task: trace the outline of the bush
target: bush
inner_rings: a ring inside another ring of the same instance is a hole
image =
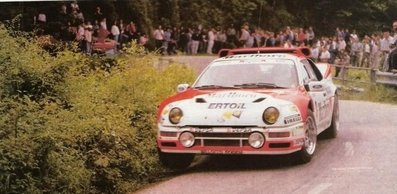
[[[194,77],[193,71],[175,63],[162,71],[153,67],[155,55],[148,53],[141,47],[135,44],[124,50],[122,55],[112,58],[94,56],[89,57],[69,49],[60,50],[54,55],[42,49],[35,39],[28,36],[16,36],[0,25],[0,35],[3,39],[0,43],[0,128],[0,193],[123,193],[135,190],[144,184],[162,176],[165,170],[158,164],[155,141],[155,111],[161,100],[171,94],[178,83],[192,82]]]

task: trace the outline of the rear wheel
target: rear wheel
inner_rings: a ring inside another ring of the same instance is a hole
[[[160,151],[160,150],[158,151],[160,162],[166,167],[176,170],[181,170],[185,169],[190,166],[190,165],[194,158],[194,154],[184,154],[166,153]]]
[[[334,103],[333,111],[332,115],[332,119],[330,127],[325,130],[324,133],[325,137],[330,138],[336,138],[338,133],[340,124],[339,121],[339,103],[337,94],[335,94]]]
[[[317,129],[313,113],[311,110],[308,110],[305,125],[305,131],[304,144],[301,150],[297,153],[297,158],[298,156],[299,163],[306,163],[310,162],[315,152],[317,141]]]

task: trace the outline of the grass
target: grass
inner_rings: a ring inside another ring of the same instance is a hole
[[[342,99],[347,100],[351,100],[368,101],[386,103],[393,104],[397,104],[397,87],[382,85],[383,84],[365,83],[360,83],[356,81],[370,82],[369,72],[365,70],[351,69],[347,72],[346,79],[351,80],[355,80],[352,82],[346,82],[344,83],[340,80],[334,80],[334,83],[340,87],[339,93]]]

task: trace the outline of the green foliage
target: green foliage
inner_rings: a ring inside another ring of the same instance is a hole
[[[162,176],[165,171],[158,163],[155,140],[155,115],[157,106],[160,101],[171,94],[178,83],[193,82],[194,72],[186,67],[175,64],[161,70],[154,67],[155,55],[148,53],[140,46],[133,44],[124,50],[122,55],[112,58],[95,56],[91,57],[65,49],[52,55],[45,51],[36,43],[35,39],[28,36],[11,36],[4,26],[0,26],[0,35],[3,39],[0,43],[0,99],[0,193],[124,193],[133,191],[143,184]]]

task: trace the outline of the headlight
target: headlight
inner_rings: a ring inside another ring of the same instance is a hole
[[[249,145],[252,147],[257,149],[262,147],[264,145],[265,139],[263,135],[260,133],[257,132],[253,133],[249,136],[248,141]]]
[[[188,148],[193,146],[195,142],[195,138],[193,134],[189,132],[185,132],[181,134],[179,138],[180,143],[185,147]]]
[[[279,113],[278,109],[274,107],[270,107],[266,109],[263,114],[263,121],[267,124],[271,124],[269,125],[276,123],[276,122],[278,119],[280,114]]]
[[[178,124],[183,116],[183,113],[181,109],[179,108],[175,108],[171,109],[171,110],[169,114],[169,121],[173,124]]]

